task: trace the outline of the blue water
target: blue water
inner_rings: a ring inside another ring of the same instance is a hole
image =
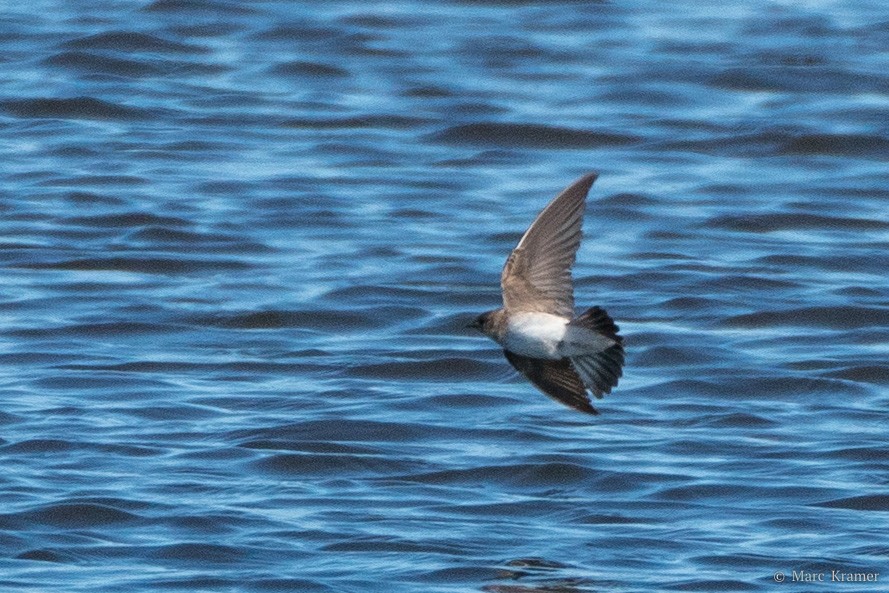
[[[704,8],[697,2],[231,2],[208,0],[7,3],[0,12],[0,588],[10,592],[366,592],[804,591],[791,572],[880,572],[880,582],[818,585],[818,590],[873,591],[889,589],[889,53],[889,8],[884,2],[735,2]],[[575,273],[578,307],[604,306],[626,335],[627,363],[620,385],[590,418],[546,399],[512,371],[495,344],[463,327],[478,313],[499,305],[499,268],[529,222],[558,191],[587,171],[597,171]]]

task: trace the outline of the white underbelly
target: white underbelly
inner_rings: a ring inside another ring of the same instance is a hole
[[[502,345],[508,350],[528,357],[548,359],[561,359],[564,355],[561,351],[564,345],[564,339],[568,330],[567,319],[546,313],[518,313],[510,315]]]

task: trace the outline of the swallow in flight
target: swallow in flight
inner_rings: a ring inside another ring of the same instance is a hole
[[[588,392],[600,399],[619,383],[625,359],[622,339],[618,327],[604,309],[595,306],[575,317],[571,271],[581,240],[586,197],[597,175],[590,173],[577,180],[549,203],[532,223],[508,258],[501,274],[503,307],[479,315],[471,325],[502,346],[508,362],[543,393],[566,406],[590,414],[599,414],[591,403]]]

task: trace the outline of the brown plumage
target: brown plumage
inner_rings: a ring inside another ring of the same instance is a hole
[[[503,346],[505,355],[509,363],[545,394],[565,405],[590,414],[598,413],[591,403],[587,391],[600,398],[618,384],[624,362],[623,340],[615,323],[602,308],[594,306],[575,318],[571,271],[581,239],[586,196],[596,178],[596,174],[588,174],[575,182],[550,202],[536,218],[508,258],[501,274],[501,285],[504,307],[480,315],[471,325]]]

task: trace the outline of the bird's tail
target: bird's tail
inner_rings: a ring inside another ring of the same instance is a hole
[[[571,321],[569,325],[578,326],[607,338],[613,342],[602,350],[573,356],[570,359],[573,366],[580,376],[585,385],[590,389],[597,398],[601,398],[604,394],[610,393],[612,388],[616,386],[621,375],[624,362],[623,338],[618,334],[619,328],[603,308],[596,306],[591,308]]]
[[[598,306],[594,306],[572,320],[568,325],[573,325],[583,327],[605,336],[619,344],[623,343],[623,338],[618,335],[619,328],[605,310]]]

